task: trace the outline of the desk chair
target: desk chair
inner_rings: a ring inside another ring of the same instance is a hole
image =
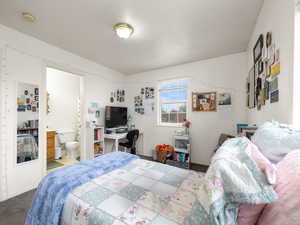
[[[136,154],[136,143],[139,136],[139,130],[135,129],[136,130],[132,130],[127,133],[127,138],[126,136],[127,142],[122,143],[118,143],[120,144],[118,145],[122,147],[125,148],[126,153],[128,148],[129,150],[130,148],[130,153],[132,154]]]

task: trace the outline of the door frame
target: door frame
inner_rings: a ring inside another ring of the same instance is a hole
[[[80,161],[88,159],[88,156],[86,146],[86,132],[87,132],[85,124],[87,117],[85,110],[84,111],[86,105],[85,86],[86,88],[85,82],[86,74],[83,72],[75,68],[65,65],[59,64],[49,61],[44,61],[43,70],[43,75],[46,89],[47,91],[47,68],[51,68],[54,69],[73,74],[74,75],[79,76],[80,80],[80,100],[81,116],[80,123],[81,121],[80,130]],[[43,174],[47,176],[47,153],[46,155],[47,148],[47,144],[46,144],[44,149],[43,170]],[[46,124],[43,131],[46,135],[47,129]],[[46,119],[46,117],[48,115],[44,115]],[[47,143],[47,140],[45,140],[45,143]]]

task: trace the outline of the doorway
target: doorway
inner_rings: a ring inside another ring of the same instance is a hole
[[[46,75],[47,105],[47,115],[46,119],[47,137],[47,172],[51,172],[56,169],[76,163],[80,161],[83,149],[82,148],[82,137],[81,124],[83,120],[82,117],[82,99],[81,95],[83,78],[79,75],[52,68],[47,68]]]

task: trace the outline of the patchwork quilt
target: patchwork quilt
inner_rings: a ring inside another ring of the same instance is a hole
[[[204,174],[178,168],[158,163],[137,159],[125,166],[98,178],[94,179],[87,183],[75,189],[67,198],[65,204],[62,214],[61,225],[144,225],[148,224],[155,225],[198,224],[196,217],[202,216],[199,214],[201,206],[197,200],[197,193],[204,176]]]

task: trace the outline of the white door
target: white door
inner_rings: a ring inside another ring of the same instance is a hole
[[[44,163],[46,144],[45,130],[44,121],[46,113],[45,100],[46,96],[45,83],[45,74],[42,60],[19,52],[13,49],[7,48],[5,57],[6,69],[7,75],[8,73],[7,88],[8,96],[6,96],[7,108],[7,125],[8,137],[6,141],[6,161],[7,163],[6,168],[7,188],[6,198],[10,198],[35,188],[41,180],[44,174]],[[19,83],[31,84],[39,87],[38,97],[37,98],[39,103],[38,120],[38,157],[34,160],[21,163],[17,163],[17,119],[18,115],[17,110],[17,91]]]

